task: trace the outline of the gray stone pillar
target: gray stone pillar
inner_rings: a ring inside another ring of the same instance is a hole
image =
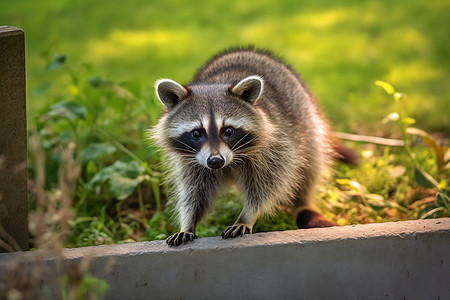
[[[0,252],[24,250],[28,250],[28,219],[27,168],[27,143],[26,120],[26,97],[24,32],[18,28],[6,26],[0,26]]]

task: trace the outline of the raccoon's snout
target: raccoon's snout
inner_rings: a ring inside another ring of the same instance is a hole
[[[224,158],[220,155],[212,155],[208,157],[207,162],[208,167],[209,167],[212,169],[219,169],[224,166],[225,162]]]

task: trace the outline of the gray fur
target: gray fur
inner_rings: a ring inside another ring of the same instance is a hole
[[[182,230],[167,240],[169,245],[177,245],[195,239],[195,227],[209,207],[218,188],[230,179],[237,183],[244,196],[244,207],[235,224],[227,229],[222,236],[227,238],[250,233],[255,222],[263,214],[273,214],[282,207],[292,205],[296,208],[312,205],[315,190],[332,155],[327,137],[327,127],[311,94],[297,74],[282,62],[265,52],[259,52],[252,49],[239,49],[225,52],[213,58],[196,74],[193,81],[184,88],[166,80],[157,81],[157,94],[167,109],[158,123],[152,130],[152,137],[165,152],[169,169],[169,178],[175,189],[176,206]],[[210,169],[206,162],[209,155],[224,157],[224,166],[219,169]],[[236,130],[226,131],[229,126]],[[197,140],[191,136],[201,136]]]

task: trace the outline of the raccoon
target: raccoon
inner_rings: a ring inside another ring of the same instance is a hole
[[[165,240],[172,247],[196,239],[195,230],[197,224],[207,211],[220,187],[231,181],[235,183],[242,193],[244,201],[243,208],[235,223],[227,228],[221,236],[225,239],[250,234],[257,219],[263,214],[272,215],[285,206],[294,206],[294,213],[312,205],[315,191],[333,155],[327,131],[328,127],[313,96],[297,73],[281,60],[270,53],[252,48],[239,48],[225,51],[215,56],[200,69],[189,84],[183,86],[170,79],[159,79],[155,85],[157,96],[165,108],[157,125],[151,129],[151,137],[165,153],[169,171],[169,179],[175,189],[176,211],[182,230]]]

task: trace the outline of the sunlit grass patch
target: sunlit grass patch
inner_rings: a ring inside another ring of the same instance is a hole
[[[87,59],[99,62],[121,59],[125,61],[139,59],[139,56],[146,56],[142,53],[150,48],[152,52],[158,51],[163,52],[168,56],[178,56],[185,52],[188,44],[190,32],[170,30],[158,28],[143,31],[113,30],[107,39],[93,42],[88,51],[89,55]]]

